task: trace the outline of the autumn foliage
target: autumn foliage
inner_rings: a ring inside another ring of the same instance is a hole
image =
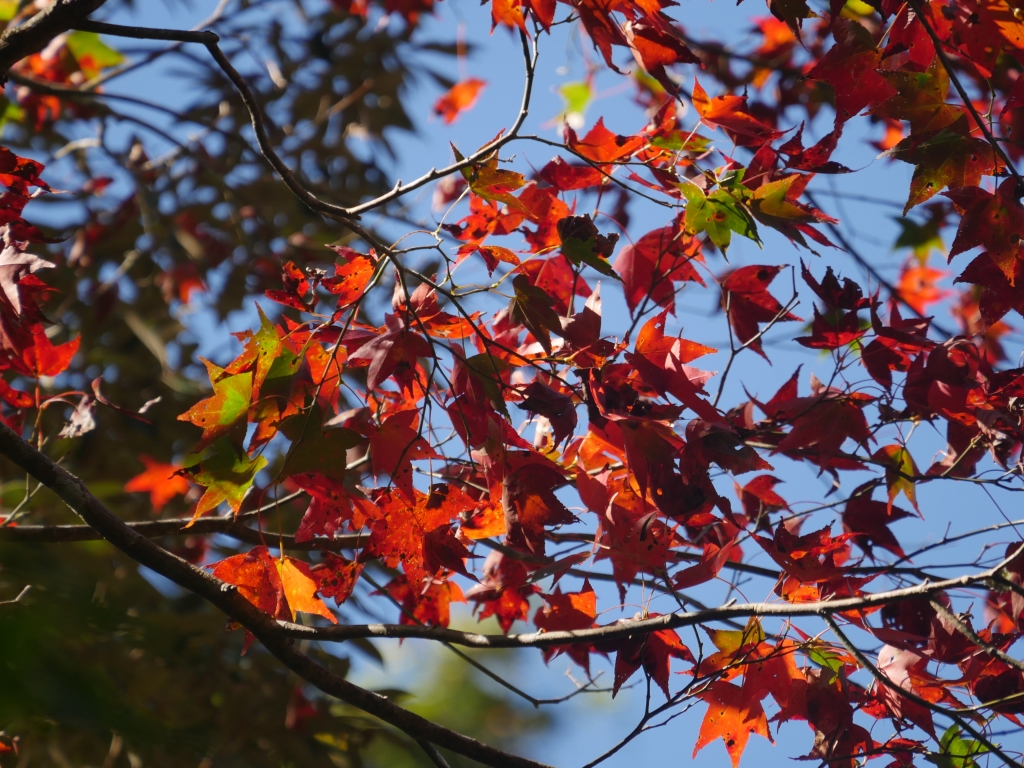
[[[1024,372],[1018,365],[1024,269],[1020,124],[1024,113],[1024,6],[993,0],[770,1],[747,46],[693,38],[674,2],[491,0],[493,33],[521,41],[527,84],[522,115],[479,149],[456,145],[425,180],[353,198],[296,170],[273,194],[295,194],[328,224],[315,241],[294,230],[282,250],[239,261],[252,326],[233,328],[217,361],[197,358],[207,377],[184,386],[163,362],[162,406],[130,393],[104,395],[108,373],[88,362],[104,338],[65,319],[76,285],[95,314],[132,299],[99,292],[81,255],[119,232],[109,216],[60,232],[29,221],[34,199],[58,195],[35,151],[0,149],[0,418],[13,436],[0,450],[46,487],[52,484],[17,458],[14,441],[40,450],[90,485],[114,482],[124,491],[101,497],[112,509],[125,500],[180,523],[157,539],[181,569],[200,569],[259,610],[227,618],[245,634],[240,651],[260,654],[257,638],[362,639],[537,649],[552,668],[562,656],[585,689],[647,697],[635,735],[692,707],[694,754],[720,740],[737,767],[753,735],[772,742],[784,723],[803,721],[801,759],[838,768],[873,762],[881,766],[1020,764],[1024,678],[1018,643],[1024,632],[1024,553],[1007,515],[969,521],[961,538],[921,533],[938,512],[922,501],[922,487],[972,483],[982,493],[1022,491]],[[626,77],[647,119],[618,134],[609,115],[551,141],[522,131],[541,46],[566,23],[594,48],[593,66]],[[72,19],[68,34],[14,64],[15,98],[27,130],[89,116],[70,90],[122,61],[109,44],[126,31]],[[830,179],[857,173],[835,157],[869,142],[898,183],[907,259],[879,272],[842,233],[840,207],[823,204]],[[155,261],[148,279],[178,308],[216,291],[237,230],[177,219],[177,241],[202,253]],[[102,439],[101,420],[114,419],[152,437],[132,466],[105,477],[68,444]],[[436,181],[434,221],[395,239],[370,213],[395,213],[403,193]],[[333,2],[330,23],[393,13],[411,34],[433,10],[431,1]],[[488,83],[465,76],[436,99],[432,132],[469,117]],[[983,532],[985,552],[934,560],[927,552]],[[299,670],[314,715],[334,688]],[[454,631],[458,603],[499,634]],[[460,753],[460,743],[393,721],[412,739]],[[39,524],[21,506],[3,517],[5,535]],[[139,191],[118,204],[126,219],[151,216]],[[533,169],[508,157],[522,145],[548,155]],[[253,144],[279,172],[275,132]],[[141,159],[133,170],[140,190],[162,173]],[[505,753],[474,758],[492,765],[536,765]],[[928,430],[945,445],[933,456],[917,433]],[[946,235],[948,265],[930,260]],[[660,224],[637,229],[641,207]],[[717,314],[685,316],[700,300]],[[219,533],[250,543],[232,550]],[[258,103],[237,101],[263,121]]]

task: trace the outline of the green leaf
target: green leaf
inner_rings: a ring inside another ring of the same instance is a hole
[[[596,242],[594,238],[584,241],[571,238],[562,243],[562,252],[574,265],[579,266],[584,263],[594,268],[601,273],[608,276],[621,281],[618,275],[612,268],[611,264],[596,253]]]
[[[461,169],[462,174],[474,194],[487,200],[503,203],[530,216],[530,211],[511,192],[520,188],[526,183],[525,177],[520,173],[498,167],[498,152],[493,152],[481,162],[474,163]],[[458,162],[462,162],[465,158],[452,142],[450,145]]]
[[[925,755],[926,760],[941,768],[975,768],[978,764],[974,757],[989,750],[979,742],[961,737],[958,725],[952,725],[943,735],[940,740],[941,753],[930,753]]]
[[[718,650],[724,653],[733,655],[743,647],[747,645],[757,645],[765,641],[766,637],[760,620],[752,616],[743,630],[720,630],[705,628],[712,642]]]
[[[557,228],[561,242],[562,253],[577,267],[586,264],[593,267],[602,274],[621,280],[608,261],[613,251],[618,238],[617,234],[605,236],[600,234],[589,215],[568,216],[558,221]]]
[[[284,476],[307,473],[317,473],[340,482],[345,478],[347,460],[346,451],[366,441],[361,435],[348,428],[323,428],[320,406],[315,404],[308,411],[285,419],[278,424],[279,431],[292,441],[282,472]]]
[[[564,102],[565,106],[562,116],[563,120],[572,115],[577,115],[581,118],[584,116],[593,96],[590,84],[586,81],[581,81],[563,84],[558,91]]]
[[[120,64],[124,61],[123,55],[102,42],[98,34],[93,32],[75,31],[68,35],[66,44],[85,75],[90,79],[98,75],[102,69]]]
[[[938,131],[920,136],[911,135],[879,157],[891,157],[916,166],[911,181],[909,197],[903,212],[903,216],[912,208],[926,201],[947,187],[978,186],[985,175],[993,175],[1001,166],[992,149],[985,140],[971,136],[966,114],[954,123]]]
[[[832,675],[829,682],[834,681],[838,676],[844,665],[840,655],[824,646],[816,645],[812,645],[808,650],[808,657],[814,662],[831,671]]]
[[[213,388],[213,396],[198,403],[185,413],[177,417],[179,421],[188,421],[203,428],[204,432],[196,448],[197,451],[230,434],[239,445],[244,438],[246,419],[252,396],[253,374],[249,372],[232,375],[209,361],[204,359]]]
[[[235,374],[253,368],[253,395],[258,398],[262,386],[283,348],[282,342],[275,325],[266,315],[257,303],[257,308],[261,324],[259,330],[242,338],[245,343],[243,353],[225,370],[230,374]]]
[[[666,135],[653,137],[649,143],[655,147],[666,150],[699,153],[707,152],[711,145],[711,140],[699,134],[688,131],[674,131]]]
[[[10,122],[22,122],[24,118],[24,110],[16,104],[10,101],[5,96],[0,96],[0,133],[5,125]]]
[[[725,189],[719,189],[708,195],[698,186],[687,181],[679,186],[687,200],[685,219],[686,228],[695,234],[706,232],[713,243],[725,254],[731,242],[731,234],[735,232],[760,244],[755,223],[740,201]]]
[[[936,218],[932,218],[923,225],[910,219],[899,217],[893,217],[894,221],[900,226],[901,232],[894,245],[894,250],[909,248],[917,260],[922,264],[926,262],[933,249],[944,256],[945,248],[939,229],[940,221]]]
[[[207,488],[196,509],[195,517],[200,517],[226,501],[234,513],[238,512],[245,495],[254,482],[256,474],[267,465],[267,460],[263,455],[253,458],[236,451],[235,447],[226,441],[221,441],[218,445],[219,451],[201,464],[201,471],[194,476],[193,481]]]

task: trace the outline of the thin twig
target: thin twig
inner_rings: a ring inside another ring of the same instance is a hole
[[[16,597],[12,599],[4,601],[0,601],[0,605],[11,605],[15,604],[20,603],[25,596],[29,593],[32,588],[32,585],[26,585]]]

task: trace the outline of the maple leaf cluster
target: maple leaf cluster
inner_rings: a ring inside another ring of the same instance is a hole
[[[6,188],[0,197],[0,242],[3,248],[0,252],[0,372],[8,371],[30,380],[57,376],[67,369],[79,346],[77,339],[54,345],[46,329],[52,324],[43,313],[43,305],[51,288],[35,274],[40,270],[54,268],[55,264],[28,252],[30,244],[51,242],[42,232],[21,216],[31,197],[31,188],[50,189],[40,177],[43,167],[39,162],[17,156],[6,148],[0,147],[0,183]],[[0,400],[12,410],[0,416],[8,425],[20,428],[27,409],[44,407],[45,403],[38,401],[30,392],[15,388],[0,377]]]

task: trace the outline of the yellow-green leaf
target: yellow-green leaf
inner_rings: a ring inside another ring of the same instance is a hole
[[[107,45],[102,41],[97,33],[81,31],[75,31],[68,35],[66,44],[85,76],[90,79],[97,76],[103,69],[118,65],[124,61],[123,55]]]

